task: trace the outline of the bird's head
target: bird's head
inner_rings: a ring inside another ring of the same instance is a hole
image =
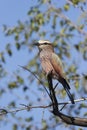
[[[33,45],[39,46],[37,47],[41,50],[48,48],[53,48],[53,46],[50,41],[46,40],[39,40],[39,41],[34,43]]]

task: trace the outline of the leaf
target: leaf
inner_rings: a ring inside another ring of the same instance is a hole
[[[11,55],[12,57],[12,52],[9,48],[7,51],[10,57]]]
[[[79,86],[79,82],[77,81],[76,80],[75,85],[75,86],[78,91]]]
[[[14,101],[11,101],[9,105],[9,107],[15,107],[16,105]]]
[[[48,129],[47,128],[47,124],[46,120],[42,120],[42,125],[44,130]]]
[[[12,56],[11,44],[9,42],[6,46],[6,50],[10,57],[11,56]]]
[[[28,87],[26,86],[24,86],[23,89],[24,92],[28,90]]]
[[[79,45],[74,45],[75,48],[78,52],[79,50]]]
[[[8,85],[9,90],[10,89],[13,89],[18,87],[17,82],[13,81],[15,82],[10,82]]]
[[[17,33],[14,38],[15,38],[16,41],[20,40],[19,39],[19,35]]]
[[[5,94],[5,90],[3,89],[2,89],[0,91],[0,95],[1,97],[4,92]]]
[[[87,116],[87,112],[83,115],[86,116]]]
[[[17,76],[17,79],[18,83],[23,84],[24,82],[23,78],[19,76]]]
[[[79,5],[77,4],[81,1],[79,0],[72,0],[72,1],[74,5]]]
[[[67,11],[68,11],[70,7],[68,3],[64,5],[64,10]]]
[[[31,122],[33,119],[33,117],[28,117],[30,118],[26,118],[25,121],[27,122]]]
[[[16,47],[18,51],[19,50],[21,46],[20,45],[19,43],[16,43]]]
[[[4,33],[7,29],[7,27],[4,23],[3,28]]]
[[[4,54],[2,51],[0,54],[0,58],[3,63],[5,63],[5,59]]]
[[[35,59],[31,60],[29,63],[29,67],[34,66],[36,63]]]
[[[24,35],[26,40],[28,40],[29,36],[28,32],[27,34],[26,32],[25,35]]]
[[[75,30],[75,26],[74,28],[73,26],[69,28],[69,31],[71,31]]]
[[[18,128],[17,124],[14,124],[13,126],[13,130],[18,130]]]

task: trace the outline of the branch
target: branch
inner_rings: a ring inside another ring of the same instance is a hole
[[[66,123],[71,125],[80,126],[87,127],[87,118],[74,117],[68,116],[60,112],[54,112],[52,113],[59,117]]]
[[[83,98],[80,98],[73,101],[75,102],[86,101],[87,99],[87,98],[81,97]],[[66,104],[71,104],[71,101],[67,101],[67,102],[58,103],[58,105],[66,105],[64,104],[68,105]]]
[[[9,113],[14,113],[25,110],[29,110],[28,111],[35,108],[41,108],[41,109],[45,108],[49,108],[53,106],[53,104],[43,106],[43,105],[34,106],[30,106],[25,104],[19,104],[23,106],[24,107],[13,109],[15,110],[9,110],[9,111],[4,108],[0,108],[0,116],[5,115]],[[59,106],[60,105],[64,105],[71,104],[71,101],[67,101],[69,102],[63,102],[56,104]],[[80,98],[82,99],[78,99],[74,100],[74,102],[78,102],[82,101],[87,100],[87,98]]]
[[[56,12],[56,15],[63,19],[67,21],[69,25],[73,27],[77,30],[79,30],[77,31],[86,36],[87,36],[87,32],[83,30],[69,19],[69,17],[68,17],[62,13],[61,14],[61,10],[59,13],[59,9],[54,8],[56,7],[50,6],[49,11],[50,12],[51,11],[52,12]]]
[[[40,106],[42,105],[38,106],[31,106],[23,104],[19,104],[23,106],[24,107],[13,109],[15,110],[7,110],[3,108],[0,109],[0,116],[7,115],[9,113],[14,113],[19,112],[25,110],[29,111],[34,108],[44,108],[44,109],[52,106],[52,104],[45,106]]]
[[[38,75],[34,75],[36,74],[29,69],[23,66],[18,65],[25,70],[26,70],[32,74],[40,83],[43,87],[49,96],[50,97],[48,90],[46,88],[43,83],[37,76]]]
[[[52,77],[51,76],[52,74],[51,73],[53,72],[49,73],[48,78],[49,91],[50,91],[52,98],[51,96],[52,103],[54,103],[52,107],[53,107],[52,113],[60,118],[66,123],[71,125],[80,126],[87,127],[87,118],[82,118],[76,117],[68,116],[60,112],[58,106],[59,105],[57,100],[56,97],[53,86],[52,81]],[[83,99],[81,100],[86,100],[84,99]],[[77,99],[76,101],[78,101]]]
[[[51,94],[48,93],[50,98],[52,102],[52,104],[47,106],[32,106],[34,107],[30,106],[29,106],[22,104],[24,107],[19,110],[20,109],[16,110],[16,113],[17,112],[21,110],[26,110],[24,109],[29,110],[33,108],[45,108],[52,107],[53,111],[52,109],[52,113],[62,119],[62,121],[63,121],[68,124],[72,125],[79,126],[87,127],[87,118],[82,118],[69,116],[64,114],[59,111],[59,105],[64,105],[65,107],[66,104],[70,104],[71,102],[70,101],[63,103],[58,103],[55,93],[53,86],[51,74],[53,72],[50,72],[47,76],[48,81],[48,85],[50,93]],[[75,102],[77,102],[87,100],[87,98],[83,98],[75,100]],[[27,70],[32,74],[39,80],[35,75],[34,73],[24,67],[21,67]],[[3,112],[7,114],[9,112],[5,111]],[[13,112],[15,111],[10,111],[9,113]],[[41,83],[43,82],[41,81],[40,81]]]
[[[87,119],[85,118],[74,117],[68,116],[64,114],[59,111],[57,106],[62,105],[70,104],[70,101],[66,102],[56,104],[52,104],[44,106],[40,105],[41,106],[31,106],[23,104],[19,104],[23,106],[22,108],[18,108],[14,110],[9,110],[9,111],[5,109],[1,108],[3,109],[0,109],[0,116],[6,115],[6,114],[10,113],[14,113],[25,110],[30,111],[31,109],[38,108],[44,108],[45,109],[51,107],[52,107],[56,109],[53,109],[52,113],[57,116],[61,118],[62,120],[68,124],[73,125],[87,127]],[[82,99],[73,100],[76,102],[87,100],[87,98],[80,98]],[[57,107],[57,110],[56,108]]]

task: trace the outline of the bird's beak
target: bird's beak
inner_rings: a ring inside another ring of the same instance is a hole
[[[37,42],[35,42],[31,45],[35,46],[39,46],[39,43]]]

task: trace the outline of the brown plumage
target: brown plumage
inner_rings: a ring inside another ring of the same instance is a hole
[[[54,48],[52,44],[48,41],[39,40],[38,42],[33,45],[37,45],[39,49],[40,53],[40,57],[41,63],[43,70],[46,74],[46,75],[50,72],[52,71],[52,78],[56,79],[62,84],[68,95],[72,103],[73,104],[74,104],[74,100],[72,94],[71,96],[70,90],[69,92],[70,87],[65,78],[65,73],[64,75],[63,67],[62,63],[60,59],[54,52]]]

